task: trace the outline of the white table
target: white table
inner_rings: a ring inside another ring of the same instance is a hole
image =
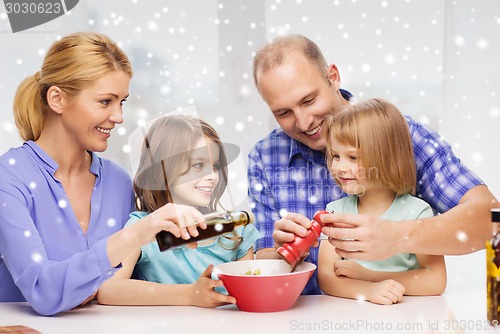
[[[319,333],[500,333],[500,328],[493,328],[487,325],[485,291],[481,289],[448,293],[434,297],[411,297],[405,296],[403,302],[389,306],[384,306],[327,296],[301,296],[291,310],[273,313],[253,313],[241,312],[234,306],[226,306],[215,309],[171,306],[159,307],[127,307],[105,306],[94,304],[51,317],[38,316],[26,303],[0,303],[0,326],[13,325],[25,325],[46,334],[135,333],[153,334],[160,333],[212,333],[251,334]]]

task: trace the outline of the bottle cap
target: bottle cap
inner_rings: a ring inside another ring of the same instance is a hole
[[[491,221],[494,222],[500,223],[500,208],[495,208],[491,209]]]
[[[248,217],[248,222],[249,224],[254,222],[255,221],[255,217],[254,214],[250,211],[242,211],[245,212]]]
[[[335,212],[332,210],[326,211],[328,210],[320,210],[315,213],[313,217],[313,220],[319,223],[321,227],[333,227],[333,223],[326,223],[321,220],[321,215],[326,214],[331,214]]]

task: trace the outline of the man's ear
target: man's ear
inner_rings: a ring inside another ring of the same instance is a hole
[[[337,66],[334,64],[330,64],[328,67],[327,74],[328,72],[328,78],[332,84],[333,85],[337,88],[340,88],[341,79],[340,76]]]
[[[48,89],[47,94],[47,103],[51,110],[58,114],[62,114],[63,110],[63,102],[62,91],[59,87],[55,86],[52,86]]]

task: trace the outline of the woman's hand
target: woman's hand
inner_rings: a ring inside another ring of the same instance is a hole
[[[187,241],[191,236],[195,237],[199,235],[197,227],[205,229],[206,225],[204,216],[197,210],[194,207],[169,203],[149,214],[138,222],[130,226],[126,227],[109,237],[107,248],[108,257],[112,266],[115,267],[121,263],[124,259],[133,252],[140,250],[140,247],[149,243],[154,240],[156,235],[161,231],[166,231],[171,233],[177,238],[181,237]]]
[[[137,236],[141,245],[147,244],[155,237],[157,233],[163,230],[171,233],[177,238],[182,237],[182,239],[187,240],[191,237],[195,237],[199,235],[197,227],[204,229],[206,228],[205,218],[200,212],[193,207],[189,206],[169,203],[151,213],[142,219],[142,221],[131,226],[137,229]]]
[[[213,280],[211,277],[211,273],[213,269],[213,265],[209,265],[200,276],[197,282],[192,284],[192,288],[191,305],[202,307],[211,308],[228,304],[235,304],[237,300],[233,297],[218,292],[213,289],[217,287],[223,286],[222,281],[218,280]]]

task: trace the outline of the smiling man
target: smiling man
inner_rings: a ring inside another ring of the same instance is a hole
[[[325,209],[327,203],[345,196],[329,174],[325,159],[326,145],[322,123],[327,115],[336,113],[349,102],[352,94],[340,88],[341,80],[338,68],[334,65],[328,65],[318,46],[306,37],[299,35],[288,35],[277,39],[261,48],[255,56],[253,70],[255,85],[280,126],[256,144],[250,153],[248,166],[249,192],[257,227],[264,236],[256,244],[257,258],[279,258],[276,249],[285,242],[293,241],[295,235],[304,236],[316,211]],[[498,206],[498,202],[481,180],[465,166],[453,153],[451,147],[441,136],[424,125],[406,117],[410,131],[417,165],[417,195],[426,201],[441,215],[418,221],[392,222],[361,215],[331,214],[321,216],[324,222],[334,223],[334,227],[322,228],[339,255],[353,259],[372,260],[382,259],[401,252],[429,254],[466,254],[483,248],[490,231],[489,209]],[[305,294],[321,294],[315,274],[304,289]],[[318,249],[313,247],[307,260],[317,264]]]

